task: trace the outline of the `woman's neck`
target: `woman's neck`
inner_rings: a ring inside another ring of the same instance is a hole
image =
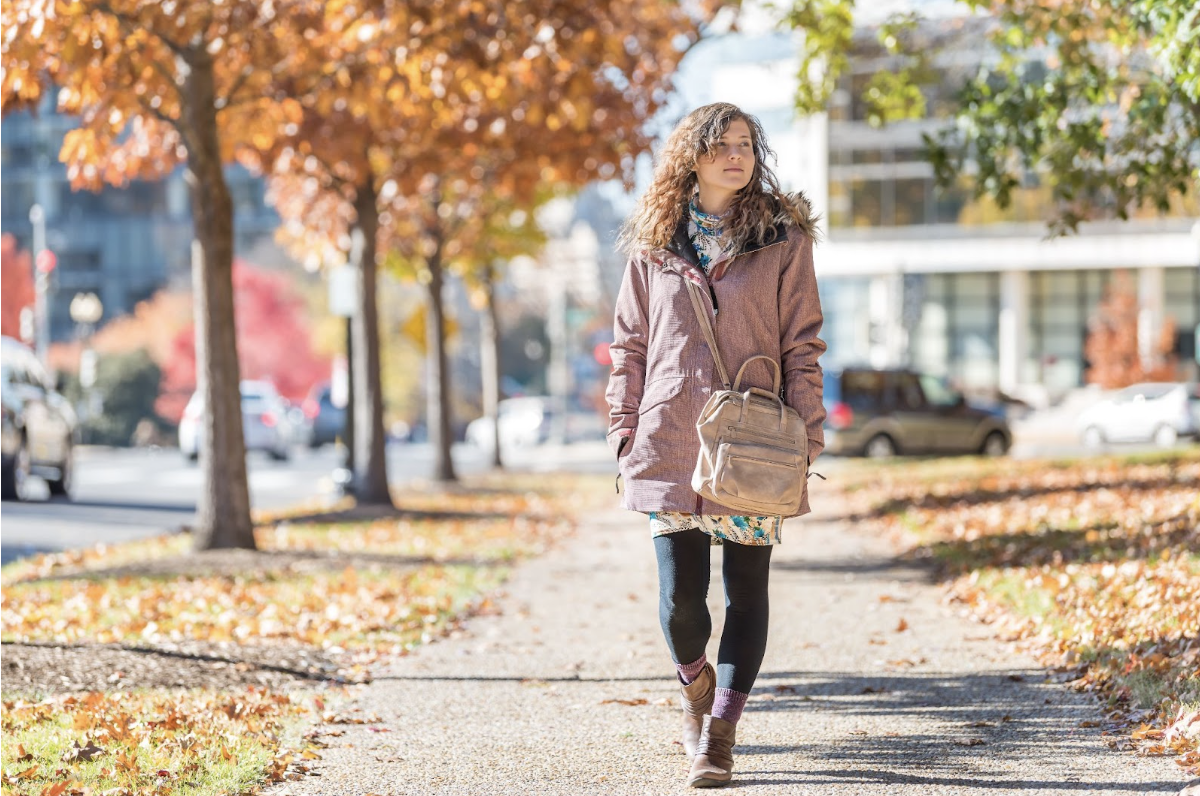
[[[731,202],[735,193],[717,188],[707,188],[701,184],[696,202],[697,206],[702,212],[712,215],[724,215]]]

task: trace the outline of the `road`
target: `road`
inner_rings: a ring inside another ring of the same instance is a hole
[[[0,563],[35,553],[148,537],[175,531],[194,524],[196,503],[201,484],[201,469],[185,461],[176,450],[81,448],[77,453],[74,490],[71,501],[52,499],[40,481],[31,486],[32,499],[26,503],[5,502],[0,510]],[[337,497],[332,475],[340,460],[333,446],[317,450],[297,449],[289,462],[274,462],[253,454],[247,458],[251,505],[258,509],[284,508]],[[546,446],[512,451],[508,461],[514,469],[616,472],[606,445],[601,441],[562,447]],[[426,478],[432,470],[433,448],[426,444],[393,444],[388,447],[388,473],[394,485]],[[456,445],[452,454],[460,476],[488,470],[484,452],[470,445]]]
[[[33,486],[33,499],[26,503],[5,502],[1,511],[0,563],[36,553],[146,537],[172,532],[194,524],[196,500],[201,486],[201,469],[184,461],[176,450],[156,450],[84,448],[78,452],[73,500],[52,500],[40,481]],[[252,507],[262,509],[284,508],[337,497],[332,475],[339,457],[330,445],[318,451],[296,449],[290,462],[279,463],[254,455],[247,458]],[[616,473],[616,468],[604,441],[590,441],[568,446],[541,446],[511,450],[505,462],[513,469]],[[388,476],[395,485],[426,478],[432,470],[433,450],[428,444],[391,444],[388,449]],[[1019,435],[1011,453],[1013,459],[1080,456],[1090,453],[1067,437]],[[453,454],[460,475],[484,472],[489,468],[483,450],[470,445],[456,445]],[[1153,448],[1145,446],[1111,446],[1102,452],[1129,453]],[[834,464],[823,460],[823,470]]]

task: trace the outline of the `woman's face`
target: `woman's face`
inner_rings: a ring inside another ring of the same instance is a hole
[[[720,138],[713,152],[701,156],[697,161],[695,169],[702,192],[711,192],[733,194],[745,187],[750,181],[755,165],[755,154],[749,126],[744,119],[734,119]]]

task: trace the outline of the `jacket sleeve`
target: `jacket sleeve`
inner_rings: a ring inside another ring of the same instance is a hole
[[[616,455],[620,455],[623,443],[627,443],[637,427],[646,374],[646,360],[649,325],[647,269],[639,257],[633,257],[627,264],[616,302],[614,324],[614,341],[610,346],[612,368],[606,391],[609,413],[608,443]]]
[[[785,262],[781,270],[779,287],[780,341],[781,362],[784,380],[784,399],[806,422],[809,448],[808,461],[813,463],[824,447],[823,423],[827,414],[823,404],[823,372],[818,360],[827,346],[818,336],[823,323],[823,319],[813,261],[813,242],[811,237],[792,227],[788,232],[798,238],[794,245],[789,241]]]

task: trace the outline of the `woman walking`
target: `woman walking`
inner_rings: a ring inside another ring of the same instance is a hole
[[[694,787],[721,786],[731,781],[736,728],[765,654],[768,623],[768,572],[772,546],[781,542],[782,516],[746,516],[699,496],[690,486],[700,444],[695,424],[707,399],[721,384],[685,279],[701,286],[720,355],[733,371],[755,355],[766,354],[781,364],[785,402],[799,413],[807,428],[809,463],[823,449],[822,375],[818,360],[826,345],[817,337],[823,321],[813,266],[814,218],[803,195],[784,196],[765,159],[772,154],[757,120],[729,103],[701,107],[686,116],[666,141],[651,184],[622,231],[621,246],[630,256],[616,305],[611,375],[607,390],[610,413],[609,443],[617,455],[625,489],[624,508],[648,514],[659,572],[661,625],[682,686],[683,748],[693,760],[687,783]],[[711,545],[722,545],[726,614],[714,670],[705,653],[713,625],[707,607]],[[749,364],[742,385],[770,389],[776,374],[765,361]],[[798,515],[809,511],[806,494]]]

